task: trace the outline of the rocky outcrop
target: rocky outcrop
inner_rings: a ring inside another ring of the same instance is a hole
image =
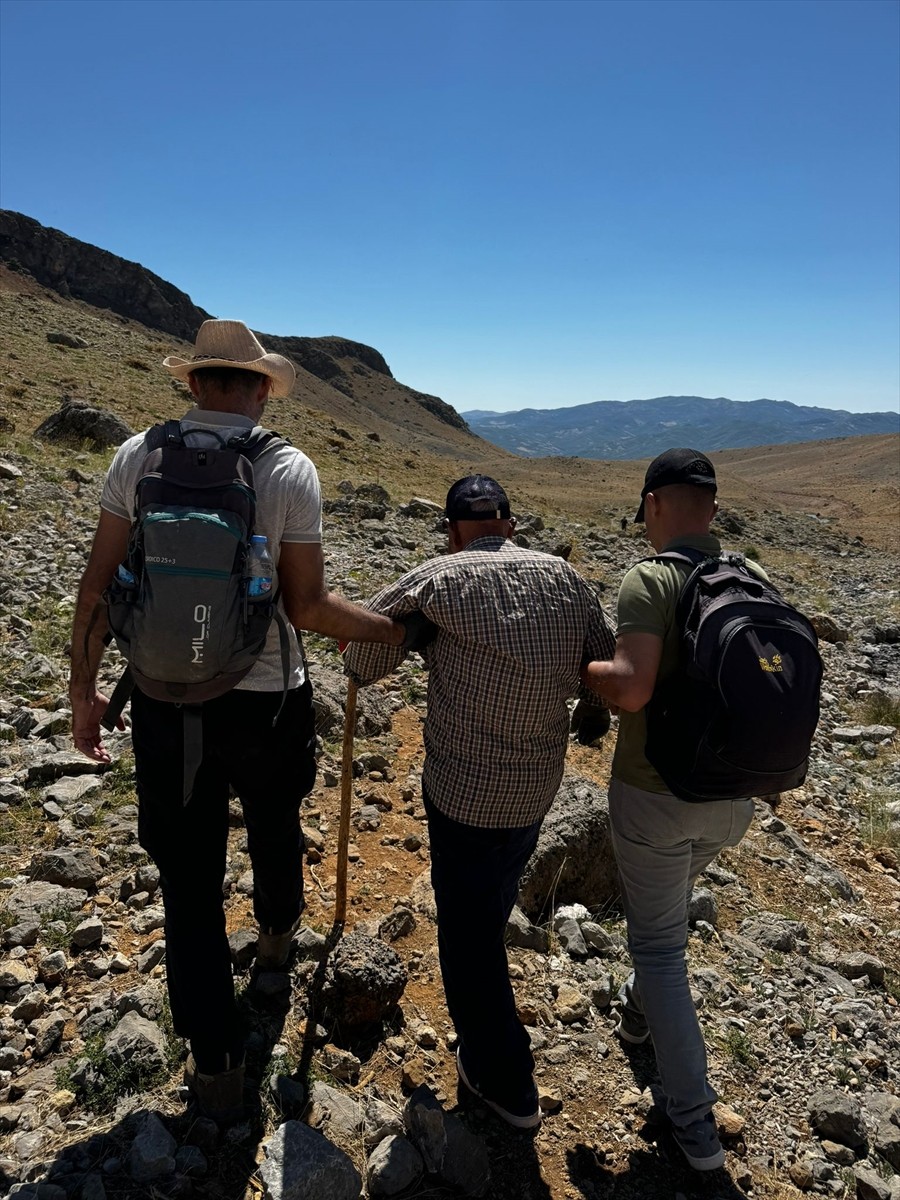
[[[192,303],[190,297],[143,266],[69,236],[22,214],[0,209],[0,259],[14,269],[24,269],[41,283],[59,292],[184,339],[192,340],[198,327],[211,315]]]
[[[282,337],[261,333],[261,338],[267,347],[285,355],[309,372],[347,396],[355,396],[359,382],[365,381],[372,373],[392,379],[393,375],[383,356],[372,347],[337,336],[314,338],[294,336]],[[460,430],[470,432],[467,424],[454,408],[439,398],[404,387],[408,397],[443,423]]]
[[[193,303],[190,297],[143,266],[45,226],[26,215],[0,209],[0,260],[15,272],[23,272],[66,298],[74,298],[191,342],[201,324],[211,315]],[[383,389],[386,380],[443,424],[468,433],[470,428],[454,408],[442,400],[395,383],[390,368],[381,353],[367,345],[334,335],[325,337],[281,336],[258,332],[264,346],[293,360],[298,366],[342,394],[367,406],[372,393]],[[53,332],[47,338],[70,347],[85,346],[84,340]]]
[[[336,336],[329,336],[317,338],[295,336],[279,337],[272,335],[265,335],[266,346],[293,359],[296,363],[323,381],[331,383],[335,377],[344,375],[346,369],[336,360],[341,359],[351,359],[377,373],[393,378],[391,371],[382,355],[372,347]]]
[[[525,869],[520,886],[519,902],[526,914],[534,920],[557,904],[578,901],[590,907],[603,908],[618,895],[618,883],[609,827],[608,803],[602,790],[588,780],[565,778],[542,827],[537,846]]]
[[[65,395],[59,410],[48,417],[35,431],[35,437],[56,441],[91,442],[96,447],[119,446],[135,433],[128,425],[113,413]]]

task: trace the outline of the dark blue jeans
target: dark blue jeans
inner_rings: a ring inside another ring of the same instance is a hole
[[[469,1079],[491,1098],[522,1092],[529,1086],[534,1067],[528,1035],[517,1017],[505,946],[505,927],[517,897],[521,874],[536,845],[542,821],[523,828],[483,828],[456,822],[440,812],[425,794],[424,801],[430,832],[431,877],[437,906],[439,959],[449,1014],[456,1029]]]
[[[315,777],[315,731],[310,684],[288,692],[276,724],[272,725],[283,695],[279,692],[233,691],[202,706],[203,756],[189,804],[183,804],[183,712],[177,705],[150,699],[136,689],[132,697],[132,730],[139,809],[139,841],[159,869],[165,913],[167,983],[175,1032],[189,1040],[200,1070],[211,1073],[225,1069],[225,1056],[239,1057],[244,1039],[235,1004],[231,962],[226,932],[222,890],[227,858],[229,788],[233,788],[242,806],[254,879],[254,914],[262,929],[280,933],[290,928],[303,909],[302,853],[304,848],[299,819],[300,799],[310,791]]]

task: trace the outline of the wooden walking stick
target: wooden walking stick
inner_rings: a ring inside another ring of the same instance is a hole
[[[348,860],[352,790],[352,771],[353,751],[356,716],[357,684],[348,679],[343,741],[341,788],[341,804],[338,840],[338,854],[335,907],[335,924],[342,926],[346,921]]]

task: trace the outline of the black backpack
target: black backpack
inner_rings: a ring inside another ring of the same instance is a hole
[[[263,651],[272,619],[279,621],[286,688],[288,676],[287,630],[277,608],[277,593],[253,599],[249,594],[248,551],[257,512],[253,465],[263,453],[286,442],[269,430],[255,430],[210,449],[187,445],[178,420],[151,427],[146,436],[147,452],[136,488],[135,511],[126,557],[106,591],[108,629],[128,663],[102,723],[112,729],[135,684],[149,697],[182,705],[185,713],[185,799],[189,797],[201,755],[199,704],[230,691],[251,669]]]
[[[681,638],[679,668],[656,689],[646,709],[647,726],[646,755],[673,794],[687,801],[731,800],[790,790],[805,780],[811,743],[818,721],[822,666],[816,634],[809,620],[787,602],[773,585],[750,571],[740,553],[707,554],[687,548],[664,553],[649,561],[687,562],[692,568],[679,595],[675,617]]]

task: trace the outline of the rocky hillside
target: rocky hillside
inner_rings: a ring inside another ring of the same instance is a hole
[[[670,1143],[653,1105],[654,1061],[648,1048],[625,1049],[613,1032],[612,997],[629,968],[608,840],[605,794],[610,748],[570,747],[567,775],[532,863],[508,938],[519,1011],[533,1042],[545,1121],[535,1137],[515,1134],[475,1101],[457,1103],[452,1034],[440,987],[421,786],[424,674],[413,658],[393,678],[362,693],[355,750],[349,932],[331,955],[344,686],[333,644],[308,638],[321,741],[318,782],[306,803],[308,909],[289,973],[250,976],[254,939],[245,830],[234,806],[225,893],[236,977],[251,1033],[246,1121],[225,1132],[185,1115],[181,1076],[184,1048],[172,1034],[164,999],[165,939],[157,874],[139,849],[128,733],[113,737],[114,765],[105,770],[70,751],[64,649],[77,580],[85,560],[108,452],[35,439],[0,432],[0,634],[3,666],[0,711],[0,1167],[10,1189],[37,1200],[178,1197],[344,1200],[391,1195],[442,1200],[465,1194],[501,1200],[793,1200],[803,1197],[900,1199],[900,758],[900,607],[896,558],[806,517],[745,504],[727,505],[721,523],[729,542],[753,553],[792,597],[817,616],[826,668],[822,716],[807,784],[759,810],[748,838],[709,867],[693,897],[689,953],[693,991],[707,1038],[728,1165],[713,1177],[693,1176]],[[420,498],[376,488],[364,463],[333,491],[325,533],[331,581],[356,598],[441,548],[433,486]],[[612,595],[623,571],[645,551],[643,540],[603,519],[580,520],[519,502],[520,536],[536,548],[565,554]],[[336,980],[361,961],[387,1003],[380,1036],[354,1037]],[[124,328],[138,362],[148,357],[145,332]],[[111,386],[98,350],[96,387]],[[72,351],[58,358],[57,377],[69,374]]]
[[[140,264],[130,262],[102,249],[80,241],[12,210],[0,210],[0,260],[15,272],[26,274],[64,297],[77,298],[98,309],[105,309],[183,340],[191,340],[202,322],[211,315],[195,305],[187,295]]]
[[[329,495],[348,474],[378,482],[397,494],[424,494],[440,499],[454,479],[476,470],[500,478],[521,507],[539,505],[543,511],[618,526],[621,516],[633,516],[646,463],[599,462],[576,458],[531,460],[512,455],[434,416],[428,409],[433,399],[391,381],[376,350],[345,357],[343,339],[308,339],[328,346],[327,358],[305,359],[311,369],[298,365],[298,382],[290,399],[270,403],[265,420],[312,456]],[[68,399],[112,410],[134,429],[183,413],[191,402],[188,390],[160,368],[163,356],[188,346],[136,322],[59,295],[27,275],[0,265],[0,341],[6,349],[0,381],[0,427],[14,444],[30,435]],[[714,453],[722,497],[734,502],[792,511],[885,550],[900,551],[900,437],[895,435]],[[304,339],[296,339],[295,362],[308,350]]]
[[[463,414],[475,433],[508,450],[531,457],[573,455],[593,459],[634,459],[654,456],[674,443],[702,447],[708,451],[897,432],[900,428],[900,415],[896,412],[859,413],[797,405],[789,402],[764,399],[740,403],[721,397],[714,399],[690,396],[667,396],[623,402],[603,401],[549,410],[526,409],[512,412],[468,411]]]
[[[6,293],[28,292],[27,281],[33,281],[60,298],[80,301],[94,310],[115,314],[126,321],[190,343],[201,323],[211,315],[193,304],[190,297],[145,268],[9,210],[0,210],[0,263],[4,264]],[[440,452],[459,452],[478,443],[459,414],[441,399],[397,383],[382,355],[375,349],[340,337],[280,337],[262,332],[258,335],[265,346],[292,359],[299,370],[295,393],[341,421],[366,422],[372,433],[395,432],[400,424]],[[183,345],[168,352],[189,354]]]

